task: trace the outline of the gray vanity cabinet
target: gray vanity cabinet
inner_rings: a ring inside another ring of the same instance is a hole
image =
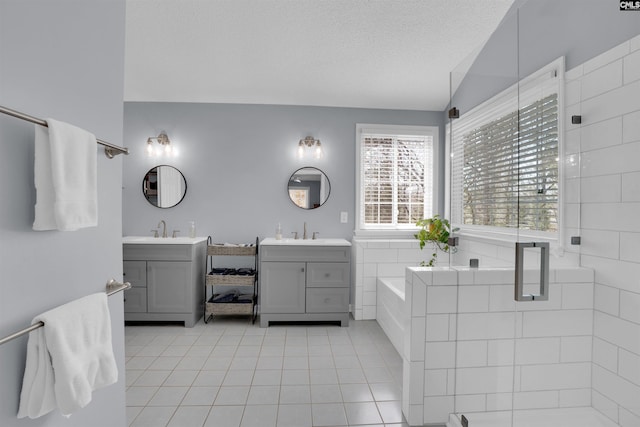
[[[350,246],[329,246],[269,245],[262,242],[260,254],[260,326],[267,327],[272,321],[338,321],[344,326],[348,325],[349,313],[350,269]]]
[[[206,241],[190,244],[123,244],[123,258],[124,280],[132,283],[132,289],[125,291],[125,321],[183,321],[186,327],[193,327],[202,315],[203,293],[203,280],[205,268]]]

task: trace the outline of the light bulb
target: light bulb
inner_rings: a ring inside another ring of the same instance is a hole
[[[299,143],[297,154],[299,158],[303,158],[304,156],[304,144],[301,140]]]
[[[149,138],[147,142],[147,147],[146,149],[148,157],[153,155],[153,144],[151,139]]]
[[[322,149],[321,144],[319,141],[316,143],[315,154],[315,158],[318,159],[322,158],[323,156],[323,151]]]

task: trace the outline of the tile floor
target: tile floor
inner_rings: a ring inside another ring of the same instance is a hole
[[[172,325],[126,326],[126,372],[128,425],[132,427],[253,427],[368,426],[406,427],[401,411],[402,360],[376,321],[351,321],[349,327],[326,325],[274,325],[264,328],[248,323],[246,318],[217,317],[206,325],[201,321],[193,328]]]

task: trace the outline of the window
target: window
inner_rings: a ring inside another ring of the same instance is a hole
[[[391,230],[414,229],[416,221],[433,215],[434,207],[434,162],[437,158],[435,154],[437,143],[437,128],[416,126],[402,127],[398,126],[358,125],[357,130],[358,139],[357,143],[359,160],[358,169],[358,230]]]
[[[562,61],[557,61],[520,83],[519,87],[510,89],[453,122],[451,175],[452,185],[451,215],[453,223],[465,226],[486,226],[552,233],[558,232],[559,216],[559,110]]]

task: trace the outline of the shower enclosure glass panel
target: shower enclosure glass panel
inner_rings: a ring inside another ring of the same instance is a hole
[[[455,227],[460,227],[458,246],[450,258],[450,267],[457,271],[454,354],[456,361],[446,368],[448,392],[453,396],[454,413],[449,421],[448,427],[468,426],[521,427],[523,410],[557,408],[563,396],[579,396],[579,391],[589,387],[587,374],[584,381],[577,380],[587,363],[562,364],[560,347],[583,337],[564,337],[562,321],[554,328],[555,319],[565,319],[555,267],[579,266],[579,246],[571,245],[571,236],[579,236],[580,191],[579,144],[565,148],[565,101],[564,58],[557,52],[540,51],[540,28],[532,28],[541,10],[535,2],[523,2],[507,14],[496,31],[475,55],[451,73],[451,100],[447,133],[447,215]],[[429,349],[424,363],[429,376]],[[573,105],[571,111],[579,114],[580,105]],[[575,311],[572,315],[589,314]]]
[[[519,105],[518,92],[518,10],[511,10],[489,41],[451,73],[451,99],[447,137],[449,150],[448,166],[449,216],[454,227],[460,227],[459,247],[451,257],[450,267],[458,270],[457,307],[452,317],[455,321],[454,362],[447,368],[448,385],[452,390],[454,413],[449,421],[451,427],[473,425],[480,414],[489,413],[504,426],[511,426],[516,372],[514,364],[517,325],[522,323],[514,299],[514,245],[519,239],[517,165],[517,113]],[[430,356],[428,348],[425,362],[428,374]]]

